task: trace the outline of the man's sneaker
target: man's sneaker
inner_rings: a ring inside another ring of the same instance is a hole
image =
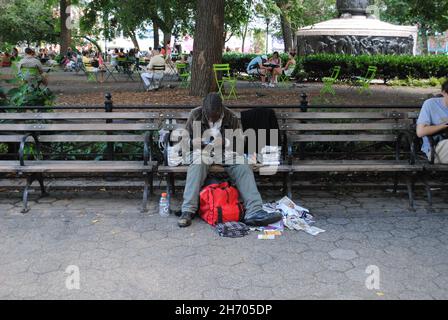
[[[282,220],[283,216],[282,214],[278,212],[274,212],[270,213],[263,210],[259,210],[259,211],[249,214],[247,214],[245,218],[244,223],[249,226],[254,226],[258,227],[259,226],[267,226],[267,225],[275,223],[281,220]]]
[[[269,85],[270,88],[274,88],[277,86],[275,84],[271,83]]]
[[[181,216],[178,221],[178,226],[182,228],[190,226],[192,222],[192,213],[188,212],[183,212]]]
[[[268,87],[268,85],[269,84],[265,83],[260,84],[263,86],[261,87]]]

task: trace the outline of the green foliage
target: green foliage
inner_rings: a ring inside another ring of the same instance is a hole
[[[442,32],[448,29],[448,1],[444,0],[377,0],[376,3],[383,8],[381,14],[381,18],[387,21],[400,24],[408,24],[412,25],[419,24],[421,32],[427,32],[431,33],[438,32]]]
[[[441,87],[441,86],[448,78],[444,77],[440,78],[432,77],[429,79],[417,79],[410,77],[408,77],[408,78],[404,80],[394,79],[390,81],[389,82],[390,85],[395,86],[416,87]]]
[[[386,82],[392,79],[408,79],[408,77],[423,79],[428,79],[432,77],[440,78],[448,75],[448,59],[444,56],[406,56],[384,55],[366,56],[368,55],[357,56],[345,55],[320,54],[303,57],[296,67],[298,71],[302,69],[306,72],[309,80],[320,80],[324,77],[329,75],[331,69],[335,66],[341,66],[341,70],[340,79],[345,80],[355,76],[365,75],[368,66],[375,66],[378,68],[377,77],[384,80]]]
[[[57,20],[53,15],[50,4],[44,0],[13,0],[11,1],[0,1],[0,43],[4,42],[13,43],[23,42],[30,43],[43,41],[54,42],[58,35],[55,31]]]
[[[23,106],[50,106],[53,104],[56,97],[48,88],[39,88],[37,81],[32,81],[26,82],[19,77],[16,78],[8,81],[8,82],[16,85],[17,86],[6,92],[0,86],[0,105],[8,105],[20,107]]]

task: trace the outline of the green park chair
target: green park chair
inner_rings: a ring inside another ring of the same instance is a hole
[[[87,81],[90,82],[97,82],[97,73],[92,70],[94,69],[91,64],[89,64],[83,63],[83,70],[87,77]]]
[[[237,79],[231,76],[230,69],[230,65],[228,64],[215,64],[214,63],[213,68],[215,79],[218,87],[219,95],[220,93],[222,99],[225,100],[223,92],[224,87],[225,89],[225,84],[228,84],[230,87],[229,96],[228,94],[227,99],[229,99],[233,96],[236,100],[237,99],[236,88]]]
[[[180,87],[183,88],[188,88],[190,83],[190,74],[188,71],[188,65],[185,63],[176,63],[176,67],[181,83]]]
[[[36,84],[38,88],[38,86],[42,83],[42,77],[38,68],[36,67],[21,67],[19,71],[18,70],[18,74],[21,80],[30,84]]]
[[[323,83],[324,85],[320,92],[321,95],[328,93],[335,95],[336,93],[335,88],[334,90],[333,86],[337,80],[340,74],[341,68],[340,66],[336,66],[332,69],[332,73],[330,77],[324,77],[323,79]]]
[[[371,83],[375,77],[377,73],[377,67],[373,66],[369,66],[366,75],[364,76],[355,77],[355,85],[359,87],[358,92],[361,94],[366,91],[370,93],[371,93],[370,86]]]

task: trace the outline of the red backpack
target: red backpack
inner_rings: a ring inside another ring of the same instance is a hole
[[[239,201],[239,193],[237,189],[229,185],[228,181],[220,184],[211,184],[203,189],[200,194],[200,206],[199,213],[202,219],[209,224],[214,226],[219,223],[244,221],[244,210],[242,205]]]

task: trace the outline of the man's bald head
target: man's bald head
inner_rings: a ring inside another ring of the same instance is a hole
[[[203,102],[203,110],[207,119],[212,122],[215,122],[219,120],[223,114],[224,110],[224,106],[223,106],[221,97],[219,94],[215,93],[209,93],[205,98]]]

